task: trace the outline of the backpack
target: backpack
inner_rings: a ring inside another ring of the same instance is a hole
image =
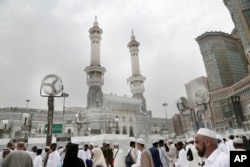
[[[190,147],[187,152],[187,160],[189,161],[193,161],[193,155]]]
[[[133,159],[131,155],[131,150],[133,149],[131,149],[125,158],[125,163],[127,167],[131,167],[134,163]]]

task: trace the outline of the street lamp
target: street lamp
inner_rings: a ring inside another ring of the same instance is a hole
[[[69,94],[68,93],[64,93],[63,91],[62,96],[64,98],[63,103],[63,108],[62,119],[62,123],[64,123],[64,119],[65,107],[66,109],[65,104],[65,98],[69,96]]]
[[[28,108],[28,103],[31,101],[28,99],[26,99],[27,104],[26,108]]]
[[[168,123],[167,110],[166,109],[168,105],[167,103],[163,103],[162,106],[164,107],[166,116],[166,123],[168,130],[169,128]]]
[[[44,97],[48,97],[48,108],[47,125],[46,142],[46,146],[50,146],[52,142],[52,129],[53,123],[54,105],[54,97],[62,97],[63,93],[63,86],[61,78],[56,75],[52,74],[49,74],[43,78],[40,89],[40,96]],[[60,93],[61,93],[61,95],[57,95]]]
[[[169,119],[167,117],[167,113],[166,109],[168,105],[167,103],[163,103],[162,105],[165,109],[166,119]]]

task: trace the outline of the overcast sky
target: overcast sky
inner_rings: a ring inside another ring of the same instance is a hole
[[[40,87],[42,79],[49,74],[56,74],[62,79],[65,90],[69,95],[66,101],[66,107],[86,107],[88,87],[86,83],[86,74],[83,69],[90,64],[90,49],[89,28],[93,26],[94,19],[96,15],[100,26],[103,30],[101,45],[101,65],[107,69],[104,78],[103,93],[132,96],[127,80],[132,75],[130,54],[127,45],[131,38],[131,32],[133,31],[137,41],[140,42],[139,55],[141,74],[146,77],[144,95],[147,101],[147,108],[152,111],[154,117],[165,117],[163,103],[168,103],[167,111],[169,117],[178,112],[175,104],[177,99],[182,96],[187,97],[184,84],[200,76],[206,76],[205,70],[200,50],[195,38],[207,31],[222,31],[230,34],[234,26],[228,10],[222,0],[94,0],[0,0],[0,97],[0,107],[26,107],[26,99],[30,99],[29,108],[36,108],[47,109],[47,98],[40,97]],[[63,106],[63,98],[55,98],[55,109],[62,110]]]

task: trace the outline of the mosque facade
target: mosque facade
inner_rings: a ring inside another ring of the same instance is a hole
[[[60,138],[78,136],[87,136],[105,134],[115,134],[126,135],[130,137],[141,137],[145,138],[150,135],[154,135],[158,134],[163,136],[174,132],[172,119],[160,118],[153,118],[151,111],[147,109],[146,100],[143,94],[145,90],[144,85],[146,78],[140,73],[139,56],[139,49],[140,43],[136,41],[135,36],[132,31],[131,39],[127,45],[131,58],[132,74],[128,77],[127,82],[129,83],[132,97],[124,96],[119,96],[115,94],[107,94],[103,93],[102,87],[104,84],[104,76],[106,69],[100,64],[100,55],[101,37],[103,30],[99,27],[96,17],[93,26],[89,29],[91,48],[90,61],[90,65],[86,67],[84,71],[86,72],[88,89],[87,98],[87,104],[86,108],[71,107],[63,109],[63,111],[54,111],[53,124],[53,136]],[[0,138],[18,138],[41,137],[46,137],[46,126],[48,118],[48,110],[13,107],[8,108],[1,108],[0,121]]]

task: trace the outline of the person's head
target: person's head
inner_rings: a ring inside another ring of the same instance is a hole
[[[179,152],[182,148],[183,150],[183,142],[182,141],[178,141],[176,144],[176,148]]]
[[[95,144],[93,143],[89,143],[89,150],[92,150],[93,149]]]
[[[33,146],[31,150],[32,150],[32,152],[36,153],[37,151],[37,146]]]
[[[41,155],[42,151],[41,147],[40,149],[39,147],[36,152],[36,155]]]
[[[159,142],[159,146],[161,146],[161,148],[164,144],[164,140],[160,140]]]
[[[45,152],[48,152],[50,150],[50,146],[45,146],[44,150],[45,148]]]
[[[131,141],[130,143],[130,147],[136,148],[135,147],[135,141]]]
[[[51,150],[54,151],[56,150],[57,146],[57,144],[56,143],[52,143],[51,146]]]
[[[106,142],[106,148],[110,148],[110,142]]]
[[[114,148],[118,149],[119,148],[119,144],[118,143],[114,143]]]
[[[103,148],[106,148],[107,144],[106,146],[106,142],[103,142],[102,145]]]
[[[229,135],[229,137],[228,138],[232,140],[236,137],[233,135]]]
[[[167,142],[168,145],[170,145],[174,143],[172,139],[168,139]]]
[[[84,147],[84,151],[87,151],[88,147],[89,148],[88,144],[85,144]]]
[[[65,147],[64,152],[66,152],[68,148],[72,143],[73,142],[68,142]]]
[[[11,142],[8,142],[7,144],[7,148],[10,148],[8,149],[14,150],[15,149],[15,145]]]
[[[156,149],[159,145],[159,141],[158,140],[154,140],[152,143],[153,147],[156,147]]]
[[[205,128],[200,128],[196,134],[195,139],[195,146],[198,152],[198,154],[200,157],[204,157],[208,158],[211,153],[217,148],[217,141],[216,134],[213,130]]]
[[[94,147],[94,143],[90,143],[89,146],[89,150],[92,150]]]
[[[77,157],[78,151],[78,144],[72,143],[71,144],[67,144],[68,148],[67,146],[67,149],[63,163],[66,166],[76,166],[77,162],[78,163],[77,159],[78,161],[78,155]]]
[[[234,148],[237,149],[245,149],[245,144],[244,146],[243,139],[241,138],[234,138],[233,143]]]
[[[26,149],[25,144],[24,142],[18,142],[17,145],[17,150],[25,150]]]
[[[67,149],[65,157],[67,154],[70,154],[70,157],[77,157],[78,151],[78,149],[79,145],[74,143],[69,144],[66,146],[68,146]]]
[[[139,138],[139,140],[138,138],[136,142],[137,144],[137,148],[138,150],[142,150],[144,148],[145,142],[144,140]]]

